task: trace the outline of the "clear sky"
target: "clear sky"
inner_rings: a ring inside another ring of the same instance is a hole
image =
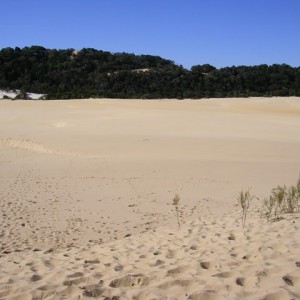
[[[87,47],[113,52],[126,52],[138,54],[148,54],[161,56],[189,68],[193,65],[209,63],[217,67],[237,65],[247,65],[285,63],[295,66],[300,66],[300,0],[71,0],[0,0],[1,15],[0,20],[0,48],[9,47],[39,45],[48,48],[56,48],[61,49],[70,48],[79,49]]]

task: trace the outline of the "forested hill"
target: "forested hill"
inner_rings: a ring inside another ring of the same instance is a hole
[[[145,55],[137,55],[125,53],[113,53],[87,48],[77,51],[73,49],[60,50],[48,49],[38,46],[21,48],[4,48],[0,50],[0,89],[12,90],[16,89],[21,90],[21,94],[25,97],[27,92],[47,94],[47,99],[61,99],[99,97],[120,98],[180,98],[227,97],[269,96],[300,96],[300,67],[295,68],[285,64],[229,67],[217,69],[210,65],[197,65],[188,70],[170,61],[157,56]]]

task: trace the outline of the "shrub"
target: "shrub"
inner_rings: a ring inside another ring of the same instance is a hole
[[[242,226],[245,227],[247,215],[250,205],[251,201],[253,200],[254,196],[251,195],[249,190],[245,191],[241,191],[238,198],[238,202],[240,205],[242,209]]]
[[[268,198],[264,200],[264,206],[266,210],[265,215],[268,221],[271,220],[276,220],[280,218],[280,214],[285,214],[299,212],[300,202],[300,175],[296,185],[288,188],[285,186],[278,186],[272,190],[271,194]]]
[[[179,206],[178,208],[179,204],[180,198],[178,194],[175,194],[175,195],[172,201],[172,205],[176,206],[175,207],[176,214],[178,225],[179,229],[180,227],[179,211]]]

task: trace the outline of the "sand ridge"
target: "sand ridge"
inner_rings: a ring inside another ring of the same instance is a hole
[[[38,153],[49,154],[53,154],[67,156],[79,157],[92,158],[96,158],[97,156],[79,154],[71,151],[63,151],[47,148],[41,144],[32,141],[28,139],[21,139],[7,138],[4,138],[0,139],[0,145],[4,147],[12,148],[16,149],[25,150]]]

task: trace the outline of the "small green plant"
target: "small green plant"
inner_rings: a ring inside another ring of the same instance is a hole
[[[179,229],[180,227],[179,211],[179,204],[180,198],[178,194],[175,194],[175,195],[172,201],[172,205],[176,206],[175,207],[176,215]]]
[[[295,213],[295,212],[299,211],[299,196],[298,191],[296,186],[292,186],[287,190],[286,197],[286,213]]]
[[[283,187],[279,186],[276,188],[272,190],[272,196],[273,196],[276,203],[276,209],[283,210],[285,206],[286,198],[286,193],[287,189],[285,185]]]
[[[271,195],[269,197],[269,204],[272,208],[272,210],[269,210],[267,213],[267,218],[269,221],[272,216],[272,214],[274,215],[274,219],[279,219],[279,215],[280,213],[285,211],[286,205],[286,200],[287,190],[286,186],[280,187],[282,186],[277,186],[276,188],[272,189]],[[268,204],[265,200],[265,206],[267,207]]]
[[[242,209],[242,226],[245,227],[246,221],[247,216],[251,201],[253,200],[254,196],[251,195],[249,190],[245,191],[241,191],[237,200],[240,205]]]
[[[284,214],[295,213],[300,211],[300,175],[296,185],[288,188],[285,186],[278,186],[272,190],[271,194],[268,198],[264,200],[264,206],[266,210],[265,215],[268,221],[271,220],[276,220],[280,219],[280,214]]]
[[[299,176],[296,187],[297,189],[297,211],[300,212],[300,173]]]
[[[274,210],[274,208],[276,204],[274,197],[271,195],[270,194],[269,198],[264,199],[264,206],[267,211],[266,211],[265,215],[267,219],[268,222],[272,216],[272,214]]]

